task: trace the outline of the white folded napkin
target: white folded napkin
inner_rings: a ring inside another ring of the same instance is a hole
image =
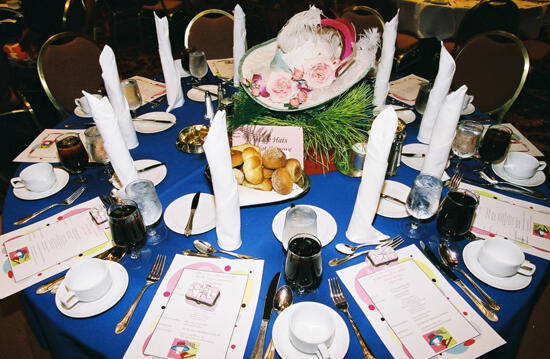
[[[229,250],[234,250],[239,248],[241,244],[241,230],[240,209],[237,183],[232,169],[229,143],[227,134],[226,111],[218,111],[211,122],[209,132],[203,145],[207,160],[210,170],[216,206],[215,212],[216,218],[216,232],[218,240],[218,244],[222,249]]]
[[[138,179],[138,174],[131,156],[119,128],[114,111],[109,101],[106,97],[99,99],[87,92],[83,91],[90,105],[94,121],[100,134],[103,139],[105,149],[109,157],[112,166],[116,174],[120,180],[124,187],[131,182]]]
[[[184,98],[181,85],[180,74],[173,59],[169,35],[169,29],[167,17],[160,18],[154,13],[157,36],[159,48],[159,52],[166,88],[166,94],[168,105],[166,112],[169,112],[173,109],[180,107],[184,104]]]
[[[245,15],[241,7],[237,4],[234,10],[234,16],[233,39],[233,55],[234,73],[233,78],[235,86],[239,86],[240,79],[239,77],[238,70],[240,61],[245,52],[246,48],[246,34],[245,19]]]
[[[385,104],[386,99],[389,89],[389,81],[392,69],[395,47],[397,33],[399,9],[393,19],[385,24],[382,40],[383,41],[380,61],[378,66],[374,90],[374,97],[373,104],[379,108]]]
[[[443,45],[442,41],[440,54],[439,69],[427,102],[420,126],[419,132],[417,138],[421,142],[427,144],[429,143],[434,125],[443,102],[449,91],[456,67],[454,60]]]
[[[127,148],[132,149],[138,146],[139,144],[134,126],[127,101],[123,94],[114,53],[112,49],[107,45],[105,45],[100,56],[99,60],[102,71],[102,76],[109,100],[110,103],[114,111],[122,137],[126,144]]]
[[[465,96],[467,90],[467,86],[463,84],[460,88],[446,96],[433,129],[432,135],[426,156],[423,163],[421,173],[430,175],[441,179],[448,161],[448,158],[455,135],[457,124],[460,117]]]
[[[395,110],[391,107],[386,107],[375,119],[372,124],[367,145],[367,152],[363,167],[361,182],[358,191],[354,208],[348,228],[346,232],[346,236],[351,242],[360,243],[388,238],[388,236],[375,229],[372,224],[377,209],[381,191],[384,183],[388,162],[388,158],[395,135],[398,119]]]

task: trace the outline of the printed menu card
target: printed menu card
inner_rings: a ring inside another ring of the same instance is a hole
[[[4,246],[9,257],[12,270],[15,280],[19,281],[50,267],[61,261],[63,261],[104,243],[107,239],[103,231],[92,219],[90,213],[86,211],[28,233],[5,242]]]
[[[247,276],[241,274],[221,273],[188,269],[184,269],[178,282],[145,350],[145,354],[169,358],[179,357],[210,358],[221,358],[225,357],[241,305],[247,281]]]
[[[364,276],[358,280],[360,284],[369,296],[399,339],[407,349],[413,358],[430,358],[436,353],[442,352],[479,335],[476,330],[463,316],[431,281],[413,260],[409,260],[399,264],[390,266],[383,270]]]

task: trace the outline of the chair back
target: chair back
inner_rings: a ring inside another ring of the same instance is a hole
[[[201,12],[192,18],[186,28],[184,38],[184,44],[186,48],[192,47],[198,50],[202,50],[205,54],[207,59],[214,59],[229,58],[233,56],[233,16],[229,13],[223,10],[217,9],[209,9]]]
[[[378,29],[380,35],[383,34],[385,22],[380,13],[376,10],[368,6],[360,5],[352,6],[344,9],[341,16],[351,21],[355,28],[358,35],[364,33],[364,31],[373,27]]]
[[[92,93],[97,93],[103,81],[101,75],[102,71],[99,62],[99,58],[101,51],[97,44],[77,33],[63,32],[50,37],[43,45],[40,50],[37,63],[39,77],[42,85],[48,97],[58,111],[64,116],[73,112],[75,107],[74,99],[82,96],[82,90]]]
[[[462,20],[457,30],[456,37],[456,44],[455,53],[459,46],[463,45],[473,36],[480,33],[489,31],[498,30],[505,31],[513,34],[517,34],[519,23],[519,10],[516,4],[510,0],[486,0],[479,3],[467,11]]]
[[[529,69],[529,57],[523,43],[515,35],[502,31],[490,31],[475,36],[468,41],[456,56],[456,69],[451,88],[456,89],[464,84],[468,86],[468,93],[474,96],[473,104],[478,109],[489,114],[496,114],[496,122],[501,122],[505,114],[515,101],[524,86]]]

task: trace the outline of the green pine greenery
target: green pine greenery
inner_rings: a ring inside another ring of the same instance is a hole
[[[320,106],[302,111],[290,112],[280,112],[267,109],[248,96],[246,92],[241,89],[233,96],[234,110],[228,121],[228,128],[230,132],[243,125],[298,126],[303,127],[304,139],[304,156],[322,164],[324,169],[327,169],[331,154],[334,154],[334,160],[338,168],[345,171],[349,170],[349,153],[352,145],[359,142],[365,142],[373,119],[372,112],[373,87],[369,83],[362,81],[333,100]]]

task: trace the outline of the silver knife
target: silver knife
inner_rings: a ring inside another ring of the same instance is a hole
[[[191,236],[193,220],[199,201],[200,197],[200,192],[196,192],[192,200],[190,213],[187,224],[184,231],[184,235],[187,237]]]
[[[476,185],[479,185],[489,187],[519,194],[527,196],[533,198],[541,200],[548,200],[547,196],[543,193],[537,190],[525,188],[520,188],[503,184],[492,184],[484,181],[468,178],[463,177],[462,181]]]
[[[250,359],[262,359],[263,355],[263,350],[265,341],[265,337],[269,321],[274,304],[273,305],[273,300],[277,289],[281,274],[279,271],[272,279],[268,288],[264,304],[263,313],[260,329],[259,333],[254,346]]]
[[[146,167],[138,170],[136,171],[139,173],[147,171],[161,166],[164,166],[165,164],[164,162],[160,162]]]
[[[402,156],[416,158],[423,158],[427,155],[424,153],[401,153]]]
[[[430,261],[446,276],[461,288],[474,303],[482,313],[490,320],[494,322],[498,322],[498,317],[496,313],[476,296],[454,273],[450,268],[440,261],[430,249],[425,244],[421,239],[420,241],[420,245]]]
[[[137,118],[136,118],[131,119],[135,122],[151,122],[162,123],[171,124],[175,122],[168,120],[146,119],[140,118],[139,117]]]

